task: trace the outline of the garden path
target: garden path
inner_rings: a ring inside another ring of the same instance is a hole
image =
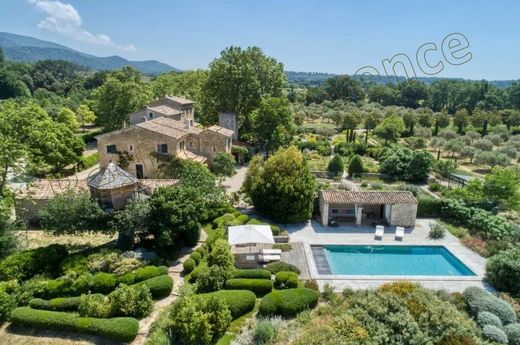
[[[171,263],[169,269],[169,274],[174,282],[174,287],[171,292],[170,296],[155,302],[152,313],[147,317],[141,320],[140,319],[138,335],[130,345],[144,345],[150,331],[152,325],[162,311],[177,299],[179,290],[184,282],[183,278],[181,274],[183,270],[183,262],[188,259],[193,250],[201,245],[205,240],[207,236],[203,230],[198,244],[194,247],[185,247],[181,249],[179,258]]]

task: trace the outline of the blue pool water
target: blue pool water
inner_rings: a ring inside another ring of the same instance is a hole
[[[407,275],[411,276],[415,275],[434,276],[476,276],[473,272],[443,246],[403,246],[397,245],[385,246],[332,245],[322,247],[333,275]]]

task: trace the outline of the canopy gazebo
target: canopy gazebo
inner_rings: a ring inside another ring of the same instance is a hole
[[[242,225],[238,226],[228,226],[228,242],[231,246],[233,255],[234,255],[237,267],[244,268],[248,268],[257,267],[263,256],[262,251],[269,248],[275,243],[271,228],[269,225]]]

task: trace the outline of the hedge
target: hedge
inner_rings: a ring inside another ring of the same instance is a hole
[[[273,274],[284,271],[290,271],[299,274],[301,273],[299,269],[295,266],[281,261],[277,261],[279,262],[274,262],[267,265],[266,268],[268,270]]]
[[[271,279],[271,272],[267,270],[263,269],[236,269],[233,275],[233,278],[242,278],[261,279]]]
[[[314,308],[317,304],[320,295],[318,291],[306,288],[296,288],[294,289],[280,290],[271,292],[262,298],[260,305],[259,312],[261,315],[268,316],[280,315],[286,317],[293,316],[309,308]]]
[[[477,314],[477,323],[482,327],[486,325],[491,325],[499,327],[502,327],[502,323],[499,317],[492,313],[485,311],[483,311]]]
[[[422,197],[424,198],[419,198],[418,202],[417,215],[419,217],[439,217],[441,213],[441,207],[443,203],[441,199],[437,199],[426,197]]]
[[[230,290],[249,290],[255,293],[256,296],[260,297],[272,291],[273,287],[273,282],[269,279],[255,279],[237,278],[235,279],[231,279],[226,281],[225,285],[225,289]]]
[[[249,218],[247,215],[242,214],[238,216],[232,221],[231,221],[230,225],[237,226],[246,224],[248,222]]]
[[[193,252],[192,252],[189,258],[195,261],[197,265],[199,264],[202,258],[202,256],[199,252],[195,251]]]
[[[93,275],[93,282],[91,288],[91,292],[106,294],[112,291],[116,288],[117,284],[117,279],[115,275],[108,273],[100,272]]]
[[[194,259],[188,258],[183,264],[183,270],[185,274],[188,274],[192,272],[195,268],[197,264],[196,263]]]
[[[131,342],[137,335],[139,326],[139,322],[133,318],[126,317],[103,319],[80,317],[74,314],[61,312],[33,309],[29,307],[22,307],[14,310],[11,315],[11,323],[18,326],[24,326],[34,328],[73,331],[98,335],[111,339],[124,342]]]
[[[220,290],[212,293],[202,294],[205,298],[209,298],[213,296],[217,296],[223,298],[226,302],[231,313],[233,320],[247,313],[253,309],[255,305],[256,300],[256,296],[253,292],[245,290]]]
[[[68,254],[66,247],[58,244],[53,244],[48,246],[35,249],[21,251],[13,254],[4,259],[0,264],[0,281],[11,280],[16,280],[21,281],[26,280],[38,274],[57,275],[61,263]]]
[[[150,265],[148,266],[141,267],[134,271],[126,273],[121,276],[115,276],[118,284],[125,284],[130,285],[142,281],[161,275],[168,274],[168,267],[164,266],[156,266]]]
[[[485,325],[482,330],[483,332],[484,338],[492,342],[494,342],[502,344],[508,344],[508,340],[507,336],[503,330],[496,326],[492,325]]]
[[[38,298],[33,299],[29,301],[29,306],[34,309],[38,309],[56,311],[77,311],[80,303],[80,297],[66,297],[64,298],[57,298],[49,300],[46,300]]]
[[[508,292],[516,296],[520,296],[520,246],[513,249],[500,252],[496,255],[488,259],[486,266],[486,277],[497,290]]]
[[[502,322],[505,325],[516,322],[517,318],[514,310],[510,304],[487,292],[477,287],[469,287],[464,292],[464,299],[474,317],[478,317],[478,313],[485,311],[489,312],[497,316]]]
[[[503,329],[506,334],[508,338],[509,342],[510,345],[520,345],[520,324],[518,323],[513,323],[515,324],[510,324],[504,327]]]
[[[160,299],[169,296],[173,288],[174,283],[172,278],[168,275],[162,275],[156,277],[145,280],[135,284],[131,285],[132,286],[146,285],[149,289],[151,294],[154,299]]]
[[[274,286],[277,289],[285,289],[294,288],[298,287],[298,274],[294,272],[282,271],[283,272],[278,272],[275,277],[275,281]]]

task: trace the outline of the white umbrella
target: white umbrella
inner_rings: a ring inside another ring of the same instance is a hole
[[[230,245],[246,244],[250,245],[260,243],[275,243],[271,229],[270,225],[242,225],[240,226],[232,226],[228,227],[228,241]]]

